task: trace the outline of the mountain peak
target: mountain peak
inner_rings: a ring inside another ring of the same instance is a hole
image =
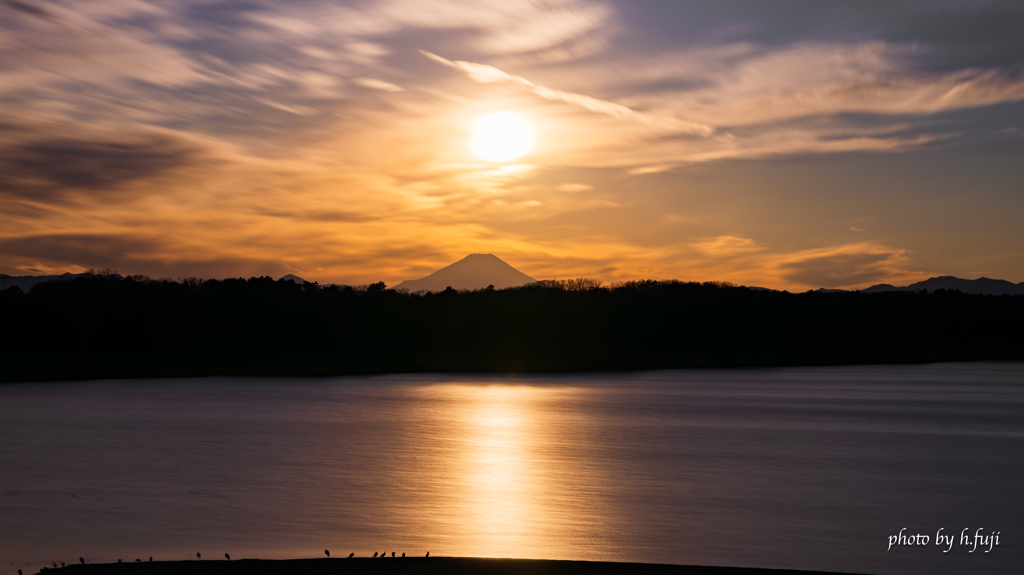
[[[533,278],[517,270],[493,254],[473,253],[452,264],[419,279],[403,281],[394,289],[405,289],[411,292],[424,291],[442,291],[448,287],[458,290],[469,290],[482,289],[492,285],[498,289],[517,286],[538,281]]]

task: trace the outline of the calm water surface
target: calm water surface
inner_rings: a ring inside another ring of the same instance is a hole
[[[310,557],[381,551],[417,554],[607,560],[831,570],[872,573],[1020,573],[1024,557],[1024,364],[949,364],[930,366],[807,368],[741,371],[683,371],[536,377],[404,376],[316,379],[215,378],[0,385],[0,574],[83,557],[94,562],[195,557]],[[956,543],[947,554],[933,540],[939,527],[947,534],[999,532],[1000,544],[989,553]],[[902,529],[931,536],[928,546],[887,548],[888,537]]]

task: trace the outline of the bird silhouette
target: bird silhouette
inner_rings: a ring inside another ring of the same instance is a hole
[[[22,571],[20,568],[18,571],[18,575],[22,575]]]
[[[380,555],[381,559],[382,558],[386,557],[386,552],[381,552]]]
[[[429,552],[427,552],[426,555],[427,558],[429,558]]]
[[[63,566],[64,568],[65,564],[62,560],[61,565],[62,568]]]
[[[85,561],[83,557],[80,557],[79,560],[81,564],[85,564]]]
[[[123,562],[122,561],[120,558],[116,561],[119,563]]]
[[[153,561],[153,557],[151,555],[149,558],[149,562],[152,562]]]
[[[373,556],[375,558],[379,557],[378,556],[378,554],[376,551]]]
[[[326,550],[324,551],[328,558],[329,556],[330,558],[330,554],[329,550]]]
[[[197,559],[201,559],[201,553],[199,552],[196,553]]]
[[[349,553],[351,554],[347,557],[349,558],[352,558],[354,556],[354,552],[353,553]]]
[[[230,555],[227,553],[225,553],[225,555],[226,559],[230,561]]]
[[[406,555],[403,551],[402,558],[405,558]]]
[[[53,562],[52,563],[52,567],[55,568],[57,567],[57,565],[55,561]]]
[[[394,558],[396,554],[394,553],[396,552],[392,552],[391,555]]]
[[[141,562],[141,559],[138,558],[134,561],[138,562]]]

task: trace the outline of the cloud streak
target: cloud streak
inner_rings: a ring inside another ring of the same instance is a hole
[[[39,200],[55,200],[54,196],[77,190],[97,195],[109,195],[117,193],[122,184],[155,177],[200,161],[205,153],[195,144],[163,134],[142,134],[135,137],[124,135],[117,139],[94,140],[63,137],[54,137],[17,143],[3,150],[0,156],[0,195]]]
[[[616,65],[608,72],[623,82],[674,82],[693,87],[636,94],[627,99],[664,112],[685,111],[691,118],[721,126],[764,125],[796,118],[859,113],[894,115],[927,115],[947,111],[1024,100],[1024,79],[1018,70],[969,68],[947,72],[931,73],[915,70],[913,64],[923,50],[919,46],[873,41],[853,44],[819,42],[772,48],[740,43],[711,50],[694,50],[668,54],[639,69]]]
[[[761,245],[749,238],[728,235],[701,239],[688,244],[684,249],[688,255],[676,255],[686,261],[685,266],[691,268],[690,277],[712,277],[741,284],[797,291],[819,288],[859,289],[893,278],[909,279],[926,277],[926,271],[915,269],[907,250],[895,248],[872,242],[842,243],[834,246],[792,250],[780,250]]]
[[[463,72],[473,80],[482,83],[510,82],[528,87],[537,95],[548,100],[570,104],[598,113],[625,120],[635,121],[668,132],[695,134],[707,137],[716,132],[712,126],[684,120],[673,117],[646,114],[617,103],[581,94],[554,89],[535,84],[526,78],[507,73],[495,67],[483,64],[461,61],[452,61],[427,51],[420,50],[422,54],[430,59],[449,67]]]

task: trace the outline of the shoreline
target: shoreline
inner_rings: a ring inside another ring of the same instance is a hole
[[[48,369],[32,369],[21,366],[5,366],[5,370],[0,372],[0,384],[79,382],[104,380],[145,379],[199,379],[211,377],[292,378],[323,378],[420,374],[427,375],[532,376],[550,376],[680,370],[684,371],[695,370],[751,370],[824,367],[891,366],[916,366],[957,363],[979,363],[1024,364],[1023,358],[996,359],[982,358],[933,358],[891,360],[867,357],[862,361],[746,362],[642,366],[606,369],[526,370],[509,371],[505,370],[441,369],[402,369],[356,370],[334,369],[282,369],[279,365],[268,369],[252,368],[199,371],[180,369],[126,365],[88,369],[64,368],[51,364]]]
[[[201,575],[267,574],[271,575],[296,573],[334,575],[340,572],[356,575],[413,573],[457,575],[476,575],[482,573],[494,575],[725,575],[734,573],[742,575],[859,575],[819,571],[660,564],[560,560],[445,557],[411,557],[382,562],[369,557],[349,558],[286,559],[280,560],[245,559],[229,560],[201,560],[75,564],[57,568],[44,568],[36,574],[70,571],[72,575],[168,575],[182,573]]]

